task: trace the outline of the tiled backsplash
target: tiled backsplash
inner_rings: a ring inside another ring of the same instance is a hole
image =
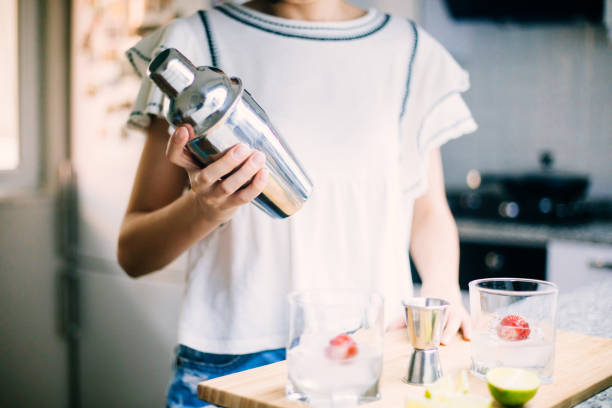
[[[484,171],[517,171],[537,168],[539,153],[544,150],[553,151],[556,169],[586,173],[591,176],[590,195],[612,195],[612,44],[607,41],[605,28],[578,22],[562,24],[521,24],[477,22],[459,22],[451,20],[442,1],[421,1],[420,23],[450,51],[464,68],[470,72],[472,87],[465,97],[479,125],[478,132],[449,143],[443,149],[446,180],[449,187],[464,187],[467,170],[476,169]]]

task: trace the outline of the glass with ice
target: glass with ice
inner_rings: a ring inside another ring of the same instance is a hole
[[[290,312],[290,331],[287,349],[288,382],[286,391],[288,398],[302,401],[317,407],[348,407],[379,399],[379,383],[382,370],[383,342],[384,333],[383,298],[377,294],[346,290],[314,290],[293,293],[289,296]]]
[[[501,278],[475,280],[469,283],[470,306],[474,332],[471,342],[472,356],[472,372],[482,377],[491,369],[497,367],[511,367],[528,369],[536,372],[543,383],[551,383],[553,379],[555,336],[555,319],[558,289],[555,284],[549,282],[529,279]]]

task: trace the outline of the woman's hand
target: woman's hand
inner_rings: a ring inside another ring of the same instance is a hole
[[[263,167],[265,159],[263,153],[251,151],[244,145],[236,145],[224,152],[205,168],[201,169],[184,149],[187,141],[195,136],[190,126],[182,126],[168,139],[168,123],[162,118],[153,118],[141,155],[127,209],[122,224],[117,245],[117,258],[123,269],[132,277],[142,276],[164,267],[218,228],[220,224],[227,222],[239,206],[250,201],[262,192],[267,182],[267,175]],[[187,181],[191,182],[191,190],[184,195],[184,187]]]
[[[450,344],[455,337],[458,331],[461,330],[463,339],[467,341],[471,340],[471,318],[469,314],[462,304],[460,292],[458,288],[455,290],[442,291],[438,289],[431,290],[424,287],[421,291],[420,296],[438,298],[443,299],[449,302],[449,306],[446,313],[443,331],[441,337],[441,344],[446,345]],[[401,317],[390,323],[386,331],[401,329],[406,327],[405,318]]]
[[[169,139],[166,151],[166,155],[171,162],[185,169],[188,175],[191,186],[191,193],[195,195],[200,214],[209,221],[220,224],[227,222],[235,212],[238,207],[251,201],[261,193],[267,184],[268,176],[267,170],[263,168],[265,161],[265,155],[258,151],[251,151],[249,147],[244,144],[238,144],[229,149],[224,154],[202,169],[196,163],[185,150],[186,143],[195,136],[191,125],[179,126]]]
[[[449,302],[449,306],[446,314],[443,332],[441,336],[441,344],[446,345],[450,344],[456,336],[457,332],[461,331],[463,339],[467,341],[471,340],[471,318],[468,312],[463,305],[460,292],[458,286],[452,289],[436,288],[430,288],[424,285],[421,290],[421,296],[438,298],[443,299]]]

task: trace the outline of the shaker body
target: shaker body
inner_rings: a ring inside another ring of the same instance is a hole
[[[191,140],[188,144],[188,150],[202,162],[206,163],[211,160],[210,156],[225,151],[237,143],[243,143],[254,149],[261,151],[267,157],[265,166],[269,174],[268,183],[261,194],[253,200],[253,204],[271,216],[278,218],[285,218],[297,212],[308,198],[312,190],[312,182],[278,132],[273,126],[265,113],[248,92],[244,91],[232,110],[224,121],[207,134]]]

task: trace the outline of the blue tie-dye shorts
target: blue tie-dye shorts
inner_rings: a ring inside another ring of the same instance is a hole
[[[176,358],[173,367],[173,375],[168,389],[166,408],[180,408],[203,407],[211,404],[197,399],[197,384],[202,381],[284,360],[286,358],[285,349],[269,350],[250,354],[238,355],[204,353],[182,345],[178,345],[175,352]]]

